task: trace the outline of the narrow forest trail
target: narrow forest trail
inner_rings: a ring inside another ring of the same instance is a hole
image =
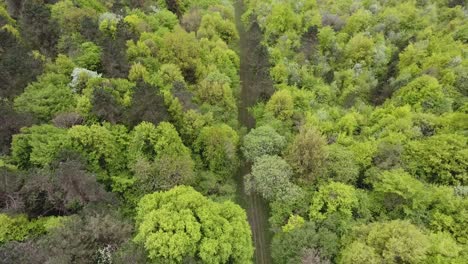
[[[243,0],[236,0],[235,5],[236,24],[240,37],[240,67],[241,89],[239,108],[239,122],[249,130],[255,127],[255,121],[252,115],[249,113],[248,108],[252,106],[261,98],[269,97],[273,92],[273,86],[269,76],[269,69],[268,56],[265,48],[260,44],[262,36],[261,31],[257,24],[252,25],[247,31],[241,21],[241,17],[244,11]],[[264,199],[256,194],[247,195],[244,191],[243,177],[250,172],[251,164],[243,161],[237,177],[238,185],[238,195],[239,203],[246,209],[250,226],[252,230],[253,238],[255,249],[255,263],[262,264],[267,264],[272,263],[270,248],[270,244],[272,236],[268,223],[269,211],[268,205]]]

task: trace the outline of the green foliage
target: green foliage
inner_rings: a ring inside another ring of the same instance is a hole
[[[25,169],[35,166],[44,167],[49,165],[61,150],[70,147],[71,142],[66,130],[49,125],[41,125],[22,129],[21,133],[13,136],[12,147],[12,157],[19,167]]]
[[[1,225],[0,234],[0,243],[4,243],[12,240],[19,241],[25,240],[27,237],[31,235],[30,232],[34,227],[29,222],[26,216],[22,216],[10,217],[5,214],[0,214],[0,221]]]
[[[239,142],[239,137],[236,131],[227,125],[221,124],[222,125],[208,126],[203,128],[195,142],[195,150],[201,157],[206,168],[221,175],[228,176],[236,171],[238,164],[238,159],[237,154]]]
[[[98,1],[90,0],[81,0],[79,1],[66,0],[62,1],[58,1],[51,6],[51,17],[56,21],[57,21],[60,28],[68,34],[78,31],[80,27],[81,22],[86,18],[91,18],[97,16],[98,12],[102,12],[104,8],[100,8],[95,5],[100,5]],[[94,3],[95,6],[89,4],[85,5],[80,5],[81,3],[76,2],[85,2]],[[92,8],[97,7],[97,9]]]
[[[452,185],[460,184],[465,185],[467,182],[468,161],[467,142],[466,137],[454,134],[440,134],[421,140],[410,142],[405,149],[402,158],[405,168],[413,175],[422,180],[433,183]]]
[[[310,207],[310,211],[309,216],[312,220],[321,220],[325,219],[330,215],[334,213],[338,213],[345,219],[351,219],[353,215],[353,210],[356,210],[358,208],[359,200],[358,191],[352,186],[337,182],[331,182],[326,185],[320,187],[318,192],[313,196],[312,203]]]
[[[21,215],[11,216],[2,213],[0,216],[0,245],[10,241],[22,241],[33,238],[37,237],[61,225],[62,219],[61,217],[53,217],[39,218],[35,220],[29,220],[25,215]]]
[[[301,179],[307,181],[312,181],[319,178],[324,168],[327,155],[326,148],[326,142],[322,135],[313,127],[304,126],[295,137],[288,149],[286,158],[296,172],[299,174]]]
[[[140,33],[147,32],[154,32],[158,30],[162,27],[172,30],[178,23],[177,16],[171,12],[167,10],[159,10],[155,13],[146,14],[140,10],[136,9],[130,12],[124,19],[124,21],[131,26],[133,30]]]
[[[26,112],[34,114],[38,118],[45,121],[52,119],[56,114],[72,110],[75,104],[76,104],[74,96],[71,89],[68,85],[70,78],[64,75],[55,73],[47,73],[49,74],[42,75],[37,82],[30,84],[25,90],[25,92],[16,98],[14,103],[17,110],[21,112]]]
[[[251,173],[245,176],[245,188],[247,192],[255,191],[269,201],[282,200],[286,201],[294,198],[299,195],[300,189],[290,181],[293,174],[292,169],[281,157],[265,155],[256,159],[252,167]]]
[[[266,106],[266,111],[270,112],[274,116],[280,120],[286,120],[290,118],[293,114],[294,108],[294,104],[292,96],[290,92],[291,91],[284,89],[286,90],[281,90],[274,93],[271,98],[268,102]]]
[[[183,145],[182,141],[174,127],[170,123],[162,122],[156,128],[152,123],[143,122],[134,128],[130,136],[129,147],[129,166],[133,171],[141,183],[141,189],[148,191],[152,191],[160,189],[169,189],[175,185],[191,183],[193,177],[194,163],[191,158],[189,149]]]
[[[261,126],[255,129],[253,129],[245,136],[243,140],[243,144],[241,148],[243,152],[244,156],[247,160],[252,161],[264,155],[279,155],[282,151],[286,145],[286,141],[284,137],[278,134],[275,129],[267,125],[265,126]]]
[[[447,98],[443,91],[442,87],[435,78],[425,75],[414,80],[406,86],[402,87],[394,96],[394,100],[400,105],[407,104],[411,105],[416,111],[425,111],[439,114],[445,112],[449,112],[451,109],[451,100]]]
[[[215,71],[216,72],[209,73],[206,78],[201,81],[198,88],[197,92],[197,96],[201,102],[212,106],[212,111],[215,115],[215,117],[223,122],[228,122],[236,119],[237,108],[231,87],[231,81],[229,77],[219,72]],[[215,109],[219,106],[219,110]]]
[[[99,20],[100,20],[99,25],[99,30],[104,33],[114,38],[116,37],[117,26],[121,18],[118,16],[112,13],[103,13],[102,15],[101,13]]]
[[[353,63],[359,62],[370,63],[374,52],[374,42],[372,38],[367,37],[363,34],[357,34],[349,40],[345,49],[346,55]]]
[[[380,262],[391,263],[420,263],[425,261],[430,247],[430,239],[419,228],[406,221],[397,220],[395,221],[380,223],[374,223],[357,228],[354,232],[353,240],[343,251],[340,259],[340,263],[376,263]]]
[[[202,17],[199,28],[196,35],[200,38],[207,37],[205,38],[212,39],[220,38],[228,44],[238,40],[239,37],[234,23],[231,20],[223,19],[220,13],[215,13],[211,14],[207,14]]]
[[[349,150],[349,149],[338,144],[334,144],[327,147],[328,156],[326,160],[327,174],[329,179],[340,182],[348,184],[355,184],[359,175],[359,167],[356,161],[356,158],[353,152]]]
[[[285,232],[289,232],[297,228],[300,228],[304,225],[305,221],[301,216],[297,215],[291,215],[289,219],[288,220],[287,224],[282,227],[282,231]]]
[[[80,55],[75,58],[74,60],[77,65],[77,66],[91,70],[95,70],[100,67],[101,53],[101,48],[93,43],[91,42],[85,42],[80,45]]]
[[[428,263],[460,263],[464,261],[461,253],[462,247],[456,243],[456,241],[447,233],[432,233],[429,238],[431,242],[431,246],[429,250],[429,255],[427,259]]]
[[[99,172],[103,180],[107,178],[107,173],[117,173],[125,170],[127,157],[125,149],[126,149],[128,142],[126,128],[120,125],[112,126],[108,124],[100,125],[95,124],[90,126],[83,126],[81,125],[75,126],[68,130],[68,135],[71,141],[71,148],[81,154],[86,159],[90,169],[95,172]]]
[[[320,259],[323,259],[323,264],[328,263],[326,259],[331,259],[337,252],[339,248],[339,239],[335,233],[325,227],[316,226],[313,222],[306,222],[302,227],[294,229],[288,232],[279,232],[278,235],[273,238],[272,245],[272,256],[276,263],[286,264],[287,263],[302,263],[301,258],[304,253],[305,249],[317,249],[320,253]]]
[[[16,216],[0,215],[0,259],[8,263],[251,263],[253,254],[251,235],[244,211],[230,201],[246,201],[236,186],[241,150],[247,165],[253,164],[251,173],[244,177],[246,190],[257,192],[269,202],[270,225],[259,232],[273,231],[272,254],[274,263],[465,263],[468,255],[467,145],[468,81],[466,9],[460,0],[409,1],[387,0],[282,0],[245,0],[240,3],[216,0],[46,0],[7,1],[0,2],[0,98],[0,185],[0,210]],[[238,106],[250,106],[257,128],[247,132],[239,123]],[[110,211],[122,211],[128,218],[137,215],[135,232],[130,224],[99,204],[114,204]],[[64,220],[43,215],[74,215]],[[258,239],[261,251],[271,241]]]
[[[155,193],[144,196],[139,203],[136,219],[137,232],[134,241],[143,245],[147,251],[149,258],[156,262],[178,263],[184,260],[199,260],[205,263],[224,263],[230,261],[234,263],[251,263],[253,252],[250,229],[248,225],[245,212],[238,206],[231,202],[217,203],[206,198],[190,187],[180,186],[167,191]]]
[[[343,29],[343,31],[349,34],[352,34],[356,32],[366,31],[369,27],[373,21],[372,20],[372,13],[369,11],[364,9],[360,9],[356,11],[348,18],[346,25]]]
[[[414,214],[417,215],[423,212],[430,200],[422,198],[426,195],[425,187],[422,182],[418,181],[402,170],[396,170],[392,171],[384,171],[379,177],[377,182],[373,184],[375,198],[379,200],[387,215],[393,218],[400,218]]]
[[[198,44],[195,34],[186,32],[179,27],[176,27],[173,32],[167,33],[157,40],[154,54],[157,54],[157,59],[163,63],[172,63],[178,66],[185,74],[184,78],[197,78],[200,70],[198,69],[199,63],[200,46]],[[196,76],[188,76],[189,72]],[[145,43],[151,43],[149,38]],[[146,35],[142,34],[142,38]],[[193,73],[189,71],[195,71]]]
[[[156,128],[152,123],[142,122],[132,130],[131,139],[129,145],[129,153],[130,159],[144,158],[149,160],[166,155],[173,156],[190,156],[190,150],[184,146],[177,132],[172,124],[165,122],[160,123]]]

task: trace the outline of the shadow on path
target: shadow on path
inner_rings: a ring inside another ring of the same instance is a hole
[[[241,16],[244,12],[242,0],[235,1],[236,22],[240,37],[240,69],[241,89],[239,111],[239,122],[249,130],[255,127],[255,121],[252,115],[248,112],[248,108],[255,105],[258,100],[269,98],[274,91],[272,83],[269,77],[269,68],[268,55],[266,50],[260,43],[262,38],[262,34],[258,24],[254,23],[246,32],[241,21]],[[262,264],[268,264],[272,263],[270,248],[272,234],[270,230],[268,221],[269,213],[268,205],[264,199],[256,194],[247,195],[244,191],[243,177],[250,172],[251,164],[244,161],[237,176],[238,188],[238,202],[246,209],[248,218],[252,231],[255,250],[255,263]]]

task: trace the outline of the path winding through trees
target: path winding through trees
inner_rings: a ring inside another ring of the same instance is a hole
[[[237,0],[235,3],[236,22],[240,37],[240,66],[241,90],[239,110],[239,122],[249,130],[255,127],[255,121],[252,115],[248,112],[248,108],[252,106],[261,98],[268,98],[273,92],[273,86],[269,76],[269,65],[267,52],[265,48],[260,44],[262,36],[261,31],[258,24],[254,23],[249,29],[245,29],[241,21],[241,17],[244,11],[243,0]],[[270,251],[270,244],[272,235],[268,223],[269,209],[266,201],[256,194],[246,195],[244,191],[243,180],[243,176],[249,173],[251,165],[244,161],[238,173],[238,195],[239,203],[246,209],[253,236],[255,251],[255,263],[264,264],[272,263]]]

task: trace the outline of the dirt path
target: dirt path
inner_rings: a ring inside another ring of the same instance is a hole
[[[242,87],[240,97],[241,99],[239,107],[239,120],[242,125],[250,129],[255,127],[255,121],[248,111],[248,108],[254,105],[261,98],[268,98],[273,92],[273,87],[268,74],[269,69],[268,56],[264,47],[260,45],[262,35],[258,25],[254,24],[247,32],[241,22],[241,16],[244,12],[242,0],[238,0],[235,4],[236,14],[236,22],[240,37],[240,56],[241,62],[240,71],[241,85]],[[270,244],[272,235],[269,229],[268,216],[269,218],[269,209],[267,203],[259,196],[255,194],[249,195],[245,195],[243,184],[243,176],[249,173],[251,164],[244,162],[239,170],[238,179],[238,196],[239,202],[247,211],[248,219],[252,230],[255,249],[255,263],[264,264],[272,263],[270,251]]]

